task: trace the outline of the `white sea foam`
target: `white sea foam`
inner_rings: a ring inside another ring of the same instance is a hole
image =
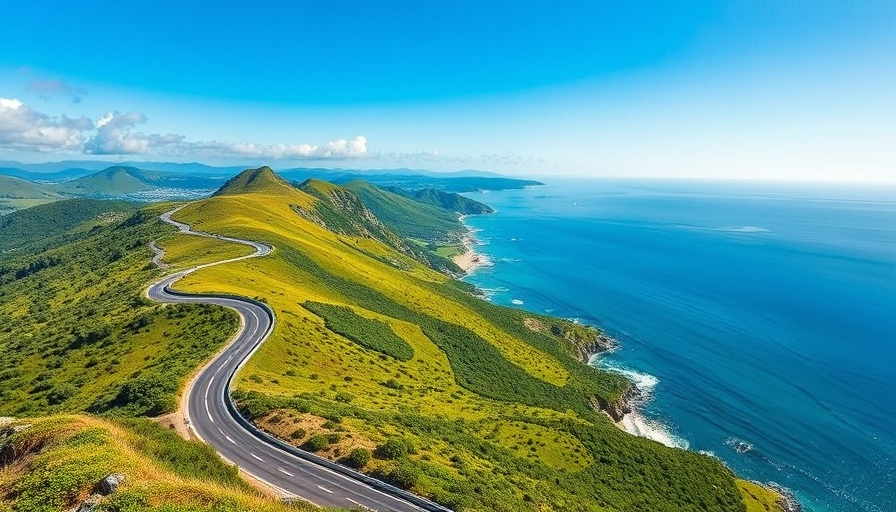
[[[636,410],[624,416],[620,424],[630,434],[650,439],[671,447],[686,449],[690,446],[687,440],[673,433],[670,427],[654,419],[645,417],[641,412]],[[629,405],[636,406],[648,400],[659,382],[658,378],[650,374],[634,370],[615,363],[602,360],[597,356],[592,359],[591,364],[606,370],[624,375],[634,385],[638,392],[636,402]]]
[[[512,299],[511,302],[512,304],[517,305],[523,305],[524,303],[522,300],[518,299]]]
[[[644,398],[648,397],[659,382],[658,378],[650,374],[633,370],[620,365],[609,362],[598,361],[598,366],[604,369],[623,375],[632,382]]]
[[[634,435],[647,438],[661,443],[669,447],[686,449],[690,446],[686,440],[672,433],[668,427],[657,421],[646,418],[637,412],[632,412],[624,416],[620,423],[626,431]]]
[[[503,287],[497,287],[495,288],[478,288],[482,296],[487,300],[491,300],[496,294],[500,293],[504,293],[510,290]]]
[[[753,226],[738,226],[734,227],[715,228],[714,231],[717,231],[733,233],[758,233],[769,232],[770,230],[761,227]]]
[[[750,451],[754,448],[753,445],[743,440],[736,437],[731,437],[725,440],[725,444],[735,450],[737,453],[742,454]]]

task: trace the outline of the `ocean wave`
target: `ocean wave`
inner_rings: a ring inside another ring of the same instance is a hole
[[[770,230],[765,228],[754,226],[739,226],[735,227],[714,228],[711,230],[715,231],[731,233],[761,233],[770,232]]]
[[[730,437],[725,440],[725,444],[730,447],[739,454],[743,454],[753,450],[754,446],[751,444],[739,438],[735,437]]]
[[[496,294],[501,293],[505,293],[509,291],[509,289],[504,287],[486,288],[479,287],[478,290],[483,298],[490,301]]]
[[[648,373],[640,372],[612,362],[598,361],[598,366],[603,369],[613,372],[621,374],[631,381],[637,389],[642,397],[648,397],[659,382],[658,378]]]
[[[623,428],[631,434],[653,440],[670,447],[685,449],[689,448],[689,443],[684,439],[674,434],[669,427],[655,420],[649,419],[637,412],[633,412],[624,416],[620,423]]]

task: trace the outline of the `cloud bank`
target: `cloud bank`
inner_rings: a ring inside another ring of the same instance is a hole
[[[64,116],[52,117],[37,111],[18,99],[0,98],[0,150],[47,152],[76,152],[95,155],[126,155],[149,154],[161,156],[176,156],[224,158],[229,157],[302,160],[336,160],[369,158],[367,137],[359,135],[352,139],[336,139],[319,146],[307,143],[291,144],[265,144],[237,141],[190,141],[182,134],[146,134],[136,128],[147,121],[147,117],[139,111],[119,112],[108,112],[95,122],[86,117],[70,118]],[[70,91],[63,81],[49,80],[32,83],[33,92],[49,94]]]
[[[85,139],[84,135],[86,131],[93,129],[93,123],[87,117],[71,118],[64,116],[57,118],[50,117],[35,110],[17,99],[0,98],[0,148],[46,152],[58,150],[76,150],[82,147]]]

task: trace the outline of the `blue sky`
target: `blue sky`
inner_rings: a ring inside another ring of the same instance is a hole
[[[896,181],[896,3],[889,1],[760,0],[665,2],[241,2],[221,1],[204,5],[167,1],[148,2],[0,0],[0,159],[47,161],[66,159],[148,160],[370,168],[406,166],[439,170],[478,168],[535,176],[685,177]]]

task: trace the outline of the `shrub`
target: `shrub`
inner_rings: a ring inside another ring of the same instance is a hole
[[[377,447],[374,453],[379,459],[392,460],[407,456],[416,452],[412,443],[404,438],[393,437],[388,439],[382,444]]]
[[[324,450],[330,446],[331,442],[329,436],[324,434],[317,434],[308,439],[301,447],[306,450],[312,452],[318,452]]]
[[[347,456],[342,459],[342,463],[350,467],[357,469],[362,469],[370,460],[372,455],[370,450],[362,448],[354,448]]]

